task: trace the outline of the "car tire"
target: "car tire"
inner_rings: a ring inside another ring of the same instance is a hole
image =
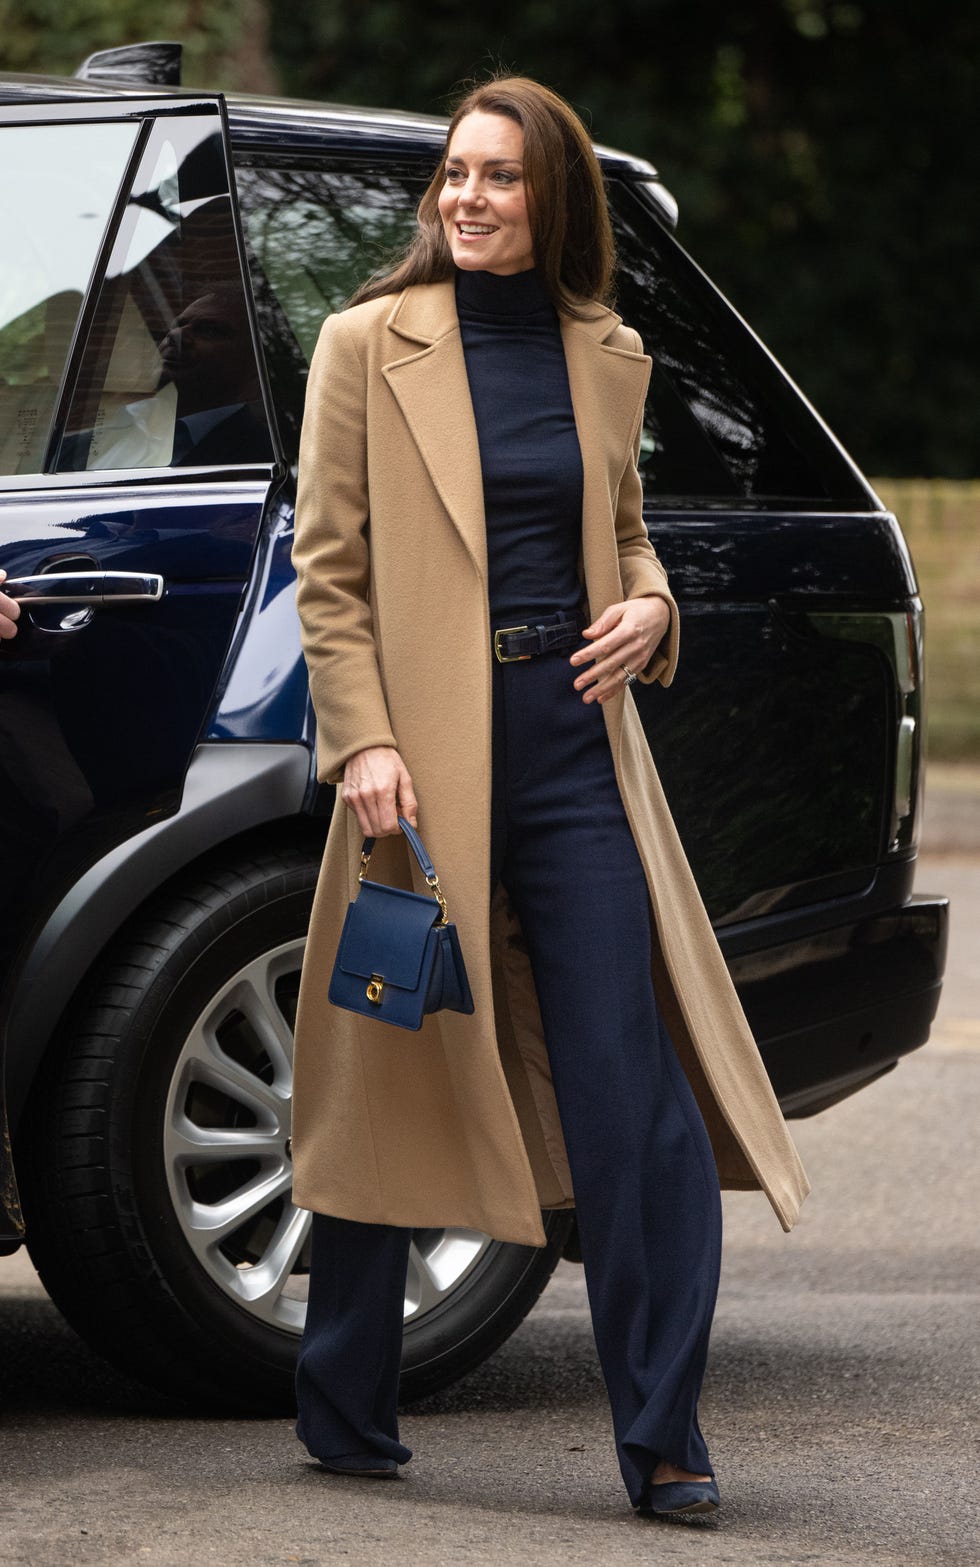
[[[310,1217],[290,1204],[289,1131],[292,1031],[301,960],[319,864],[316,842],[213,858],[171,883],[122,931],[82,994],[36,1084],[19,1144],[30,1254],[51,1297],[78,1332],[116,1366],[150,1386],[198,1407],[281,1414],[294,1408],[293,1369],[305,1309]],[[538,1249],[499,1243],[470,1231],[419,1231],[414,1235],[406,1307],[402,1393],[407,1399],[437,1390],[474,1368],[503,1342],[535,1303],[561,1254],[573,1220],[559,1213],[546,1215],[547,1246]]]

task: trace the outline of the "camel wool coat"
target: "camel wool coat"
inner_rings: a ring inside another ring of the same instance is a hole
[[[544,1244],[540,1208],[571,1206],[574,1199],[531,972],[519,926],[502,889],[490,902],[489,861],[491,766],[491,646],[481,465],[452,281],[417,286],[345,310],[325,321],[311,367],[301,445],[294,553],[298,603],[317,725],[319,779],[339,783],[348,757],[368,746],[396,745],[412,777],[419,804],[419,827],[457,925],[476,1007],[469,1017],[448,1010],[428,1017],[416,1034],[330,1006],[326,991],[348,902],[355,896],[362,838],[354,814],[338,803],[330,828],[312,916],[299,1000],[295,1039],[294,1200],[303,1207],[355,1220],[411,1227],[466,1226],[510,1243]],[[790,1229],[808,1186],[680,844],[632,698],[625,692],[602,705],[622,798],[647,877],[653,914],[652,971],[658,1002],[705,1119],[723,1187],[763,1187],[784,1228]],[[589,616],[626,597],[658,593],[671,603],[671,631],[640,678],[670,682],[677,656],[677,609],[643,523],[636,458],[650,363],[637,336],[613,312],[595,304],[587,320],[562,316],[562,333],[584,472],[582,571]],[[370,877],[426,891],[400,834],[377,840]]]

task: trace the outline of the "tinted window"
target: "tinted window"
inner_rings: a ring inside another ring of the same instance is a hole
[[[666,502],[774,498],[785,500],[867,499],[837,449],[724,301],[663,229],[632,189],[613,180],[610,187],[620,260],[619,307],[625,319],[639,330],[655,362],[644,427],[641,461],[647,498]],[[431,173],[427,167],[297,167],[296,162],[254,161],[245,156],[236,173],[261,330],[284,438],[293,457],[298,449],[306,369],[325,315],[342,307],[356,286],[400,249],[413,231],[415,209]]]
[[[3,215],[0,242],[0,474],[41,472],[65,361],[90,277],[138,132],[138,124],[83,124],[0,127],[0,211]]]
[[[306,370],[325,316],[341,308],[355,288],[404,244],[413,230],[415,209],[430,175],[424,171],[385,169],[278,166],[245,162],[236,165],[236,178],[261,333],[283,438],[294,458],[298,448]]]
[[[733,311],[629,187],[612,181],[611,193],[619,259],[618,308],[626,321],[640,331],[654,364],[642,439],[641,464],[647,500],[773,499],[783,501],[867,500],[867,494],[835,444]]]
[[[95,308],[58,458],[57,468],[67,471],[225,465],[270,460],[273,454],[263,407],[237,251],[221,139],[213,119],[166,117],[155,122],[129,197]]]

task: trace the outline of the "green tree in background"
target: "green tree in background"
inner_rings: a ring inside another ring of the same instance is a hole
[[[978,224],[976,149],[980,142],[980,9],[975,0],[950,0],[931,6],[891,0],[666,0],[487,0],[480,8],[450,0],[0,0],[0,63],[4,69],[71,72],[90,51],[141,38],[176,38],[185,44],[185,83],[446,112],[453,87],[500,66],[534,75],[556,87],[584,113],[599,140],[651,158],[681,203],[680,238],[794,374],[866,470],[895,475],[975,476],[980,470],[974,387],[980,348],[974,257]]]
[[[584,111],[598,139],[650,157],[681,202],[680,238],[794,374],[865,469],[875,472],[967,476],[980,472],[974,391],[980,346],[974,263],[978,218],[976,150],[980,138],[980,8],[971,0],[928,6],[885,0],[627,0],[500,3],[469,7],[444,0],[270,0],[272,46],[287,90],[310,96],[444,112],[452,85],[499,64],[546,80]]]
[[[256,91],[275,90],[277,80],[267,60],[267,0],[0,0],[0,69],[35,73],[70,74],[94,51],[146,39],[176,40],[184,45],[184,82],[189,84],[249,88]]]

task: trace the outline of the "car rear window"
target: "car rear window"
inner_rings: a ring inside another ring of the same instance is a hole
[[[0,350],[0,474],[12,475],[41,472],[66,359],[105,232],[139,132],[138,123],[98,123],[6,126],[0,128]]]
[[[832,436],[747,326],[657,220],[640,187],[613,180],[610,192],[619,261],[617,309],[642,337],[653,364],[642,437],[640,465],[648,503],[683,506],[716,500],[787,505],[838,502],[868,503],[868,491]]]

